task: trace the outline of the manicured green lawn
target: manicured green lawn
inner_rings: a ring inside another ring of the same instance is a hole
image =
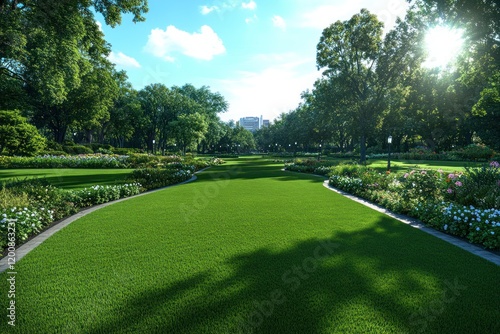
[[[118,203],[81,218],[53,236],[16,264],[16,327],[9,330],[21,333],[398,333],[417,333],[424,330],[434,333],[499,333],[500,267],[321,187],[324,179],[304,174],[282,172],[282,165],[254,158],[241,158],[236,161],[202,172],[197,181]],[[0,332],[7,331],[7,273],[0,274],[1,308],[4,313]]]
[[[400,171],[405,171],[412,168],[426,169],[441,170],[450,172],[459,171],[464,171],[466,167],[481,167],[484,163],[469,162],[461,161],[443,161],[421,160],[406,160],[402,161],[396,160],[391,160],[391,171],[397,172]],[[369,160],[369,166],[376,169],[385,170],[387,169],[387,160],[378,159],[376,160]]]
[[[16,178],[21,179],[37,177],[48,179],[47,180],[55,186],[67,189],[78,189],[88,187],[95,185],[104,185],[123,184],[128,175],[134,170],[132,169],[77,169],[56,168],[52,169],[0,169],[0,182],[6,180]]]
[[[466,167],[480,167],[488,163],[485,162],[455,161],[418,160],[397,160],[391,159],[391,171],[396,172],[406,171],[413,168],[424,169],[442,170],[447,172],[464,171]],[[369,167],[383,171],[387,171],[387,159],[368,159],[367,164]],[[355,161],[354,159],[338,158],[334,158],[325,156],[321,156],[321,160],[332,164],[347,163]],[[292,156],[288,157],[270,156],[270,159],[286,159],[290,160],[295,158]],[[300,159],[317,159],[314,157],[297,157]]]

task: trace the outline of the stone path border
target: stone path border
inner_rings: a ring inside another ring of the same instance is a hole
[[[452,236],[426,226],[419,220],[400,214],[392,212],[380,206],[335,188],[329,186],[328,180],[324,180],[323,186],[330,190],[342,195],[350,199],[366,206],[372,209],[385,214],[391,217],[420,230],[461,248],[471,253],[500,266],[500,256],[496,255],[477,246],[456,238]]]
[[[15,250],[15,257],[16,263],[26,255],[54,234],[78,219],[88,214],[105,207],[113,204],[141,196],[142,196],[173,187],[188,183],[196,180],[197,178],[196,174],[201,172],[211,167],[208,167],[198,171],[189,179],[180,183],[142,193],[132,196],[97,205],[84,209],[77,213],[65,219],[44,231]],[[1,273],[9,269],[8,258],[6,255],[4,258],[0,259],[0,273]]]

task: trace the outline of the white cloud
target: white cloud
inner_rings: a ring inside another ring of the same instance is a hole
[[[98,27],[99,31],[103,32],[102,25],[102,23],[98,21],[95,21],[95,22]]]
[[[128,56],[121,52],[116,53],[112,51],[108,56],[108,60],[113,63],[119,66],[126,68],[140,68],[141,66],[137,60],[132,57]]]
[[[302,15],[301,22],[301,26],[319,29],[323,29],[327,27],[338,20],[342,21],[350,19],[353,15],[359,13],[362,8],[366,8],[372,13],[377,15],[379,20],[384,22],[386,31],[393,27],[397,17],[404,17],[404,16],[409,5],[406,0],[390,0],[382,1],[360,0],[355,0],[345,1],[336,0],[332,1],[327,1],[307,11]]]
[[[209,7],[205,5],[200,7],[200,10],[203,15],[206,15],[214,11],[219,11],[219,7],[215,6],[211,6]]]
[[[300,95],[304,90],[312,88],[313,84],[320,74],[315,68],[315,62],[313,58],[309,59],[299,58],[296,54],[263,54],[253,57],[254,62],[267,65],[260,71],[242,71],[235,73],[234,78],[221,81],[216,84],[216,88],[226,97],[230,105],[228,112],[220,115],[225,120],[233,119],[237,121],[240,117],[249,116],[258,116],[263,115],[265,119],[273,120],[281,114],[296,109],[301,100]]]
[[[274,15],[272,19],[273,25],[276,27],[280,28],[284,30],[286,29],[286,23],[284,19],[280,16],[276,15]]]
[[[173,61],[174,59],[170,53],[179,52],[189,57],[204,60],[211,60],[214,56],[222,54],[226,51],[222,41],[210,26],[205,25],[201,27],[200,32],[189,33],[179,29],[171,25],[164,30],[157,28],[153,29],[148,37],[148,41],[144,48],[144,50],[167,61]]]
[[[253,17],[249,17],[245,19],[245,22],[248,24],[254,23],[254,22],[258,21],[258,19],[257,15],[253,15]]]
[[[247,3],[243,2],[242,4],[242,8],[251,10],[255,10],[257,6],[258,5],[254,2],[256,1],[251,0]]]

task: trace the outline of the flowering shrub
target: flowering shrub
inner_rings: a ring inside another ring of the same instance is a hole
[[[493,161],[487,166],[480,168],[466,168],[465,173],[446,173],[442,171],[422,170],[413,170],[400,175],[378,173],[372,169],[347,165],[331,167],[332,174],[329,180],[330,185],[380,204],[392,211],[411,215],[421,220],[428,225],[451,234],[466,238],[471,242],[481,244],[488,248],[500,249],[499,229],[500,225],[500,211],[496,208],[500,207],[500,163]]]
[[[462,149],[457,151],[449,152],[458,156],[460,160],[479,161],[486,161],[491,158],[492,158],[495,153],[492,149],[484,145],[472,144]]]
[[[98,185],[83,189],[71,191],[70,197],[75,206],[81,208],[104,203],[126,197],[129,197],[140,193],[141,185],[137,183],[130,183],[132,184],[116,185],[108,185],[106,186]]]
[[[484,166],[480,168],[467,168],[463,174],[450,174],[446,180],[449,184],[446,190],[446,198],[451,201],[464,205],[472,205],[481,208],[485,208],[500,207],[500,165],[497,161],[493,161],[488,166]]]
[[[129,178],[131,180],[140,184],[146,190],[148,190],[165,187],[173,184],[185,181],[192,177],[191,171],[187,170],[165,169],[155,169],[150,168],[146,169],[138,169],[133,171]]]
[[[78,209],[115,200],[121,198],[132,196],[140,193],[141,185],[136,183],[122,185],[104,186],[95,186],[79,190],[65,190],[56,188],[50,185],[45,184],[45,181],[35,179],[33,180],[18,182],[15,191],[23,194],[28,197],[30,203],[27,207],[20,208],[16,206],[8,208],[4,207],[0,208],[1,221],[0,226],[0,248],[3,249],[7,244],[7,223],[9,219],[15,220],[16,234],[16,244],[25,241],[28,237],[41,231],[41,229],[53,222],[78,211]]]
[[[91,155],[65,156],[53,156],[49,155],[34,157],[14,157],[0,156],[0,168],[126,168],[128,156],[113,156],[98,154],[93,154]]]
[[[337,175],[332,175],[330,178],[329,183],[330,185],[356,195],[360,195],[362,193],[363,187],[363,183],[361,179]]]
[[[447,233],[468,239],[470,242],[484,245],[486,248],[495,249],[500,249],[500,210],[496,209],[479,209],[472,206],[465,206],[453,203],[439,202],[441,203],[432,203],[418,204],[412,211],[412,215],[427,223],[430,226]]]
[[[15,207],[8,209],[0,209],[0,249],[4,249],[7,245],[8,241],[7,236],[8,232],[8,224],[9,220],[14,222],[15,230],[15,235],[16,245],[28,239],[29,236],[40,231],[45,225],[47,225],[53,221],[52,211],[44,208],[36,209],[29,207]]]

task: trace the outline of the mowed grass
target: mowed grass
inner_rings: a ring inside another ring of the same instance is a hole
[[[421,169],[442,170],[448,172],[464,172],[466,167],[480,167],[489,163],[487,162],[455,161],[420,160],[399,160],[391,159],[391,172],[401,172],[413,169]],[[388,160],[386,159],[367,159],[367,166],[382,171],[386,171]],[[338,158],[327,157],[327,156],[322,155],[321,160],[331,164],[350,163],[357,161],[359,161],[354,159]],[[285,157],[271,156],[273,160],[282,159],[290,160],[295,158],[293,156]],[[316,157],[296,157],[299,159],[316,159]]]
[[[322,187],[323,178],[281,171],[282,165],[253,158],[242,158],[199,174],[198,181],[121,202],[99,210],[76,221],[53,236],[16,264],[16,328],[7,328],[7,273],[0,274],[1,308],[4,313],[0,332],[33,333],[395,333],[496,333],[500,327],[499,286],[500,267],[343,197]]]
[[[391,160],[391,171],[397,172],[400,171],[406,171],[413,168],[421,169],[442,170],[448,172],[461,172],[465,171],[465,167],[479,167],[488,163],[469,162],[463,161],[443,161],[421,160]],[[379,159],[374,160],[369,160],[369,166],[376,169],[383,170],[387,170],[387,160]]]
[[[60,168],[56,168],[52,169],[0,169],[0,182],[16,178],[22,180],[28,178],[44,178],[51,184],[57,187],[68,189],[79,189],[96,185],[107,185],[124,184],[128,175],[134,170],[132,169],[82,169]]]

